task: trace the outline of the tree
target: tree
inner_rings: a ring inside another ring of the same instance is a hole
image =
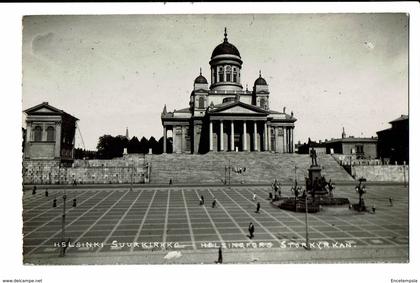
[[[150,136],[149,143],[149,148],[153,149],[152,150],[153,155],[154,154],[161,153],[162,151],[162,149],[159,149],[159,144],[153,136],[151,138]]]
[[[128,139],[124,136],[120,136],[114,137],[110,135],[104,135],[99,138],[99,139],[97,147],[98,153],[98,158],[101,159],[111,159],[117,157],[122,157],[124,148],[128,146]]]
[[[140,142],[136,136],[133,136],[131,140],[128,143],[128,153],[141,153],[141,146]]]
[[[143,136],[141,140],[140,141],[140,153],[144,153],[144,154],[148,153],[149,143],[149,141]]]
[[[114,137],[113,137],[110,135],[104,135],[100,137],[97,145],[98,157],[100,159],[110,159],[113,157]]]
[[[122,157],[124,152],[124,150],[126,147],[128,151],[128,144],[129,142],[126,136],[121,135],[117,135],[115,139],[115,153],[114,157]]]

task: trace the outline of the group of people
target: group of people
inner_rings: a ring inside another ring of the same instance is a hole
[[[199,202],[200,206],[204,205],[204,196],[202,195],[200,196],[200,200]],[[215,208],[217,203],[216,199],[214,196],[212,203],[212,208]]]
[[[276,179],[275,179],[271,186],[272,188],[272,192],[269,192],[269,200],[272,201],[276,201],[280,200],[281,196],[281,187],[279,181]]]

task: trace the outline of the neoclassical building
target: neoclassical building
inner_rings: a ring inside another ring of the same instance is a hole
[[[201,73],[194,81],[193,90],[190,96],[189,107],[171,112],[168,112],[165,104],[161,117],[163,126],[164,144],[164,153],[167,153],[167,131],[172,131],[174,153],[199,153],[231,151],[266,151],[284,153],[293,153],[293,132],[296,119],[292,114],[285,113],[285,106],[282,112],[270,109],[269,99],[270,95],[268,84],[261,75],[255,80],[252,91],[244,90],[241,81],[242,59],[238,50],[234,45],[228,42],[227,34],[225,29],[223,42],[214,48],[209,62],[211,72],[210,87],[207,80]]]
[[[73,155],[75,136],[77,118],[67,113],[48,104],[48,102],[44,102],[23,111],[26,115],[26,135],[24,149],[24,160],[55,160],[64,163],[69,163],[73,162]]]

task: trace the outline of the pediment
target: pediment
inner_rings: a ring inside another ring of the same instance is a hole
[[[241,106],[237,106],[223,110],[217,113],[242,113],[246,114],[255,113],[260,113],[255,111],[254,111],[250,109],[245,108]]]
[[[57,112],[52,110],[45,107],[44,107],[31,111],[31,113],[59,113]]]
[[[63,111],[52,106],[47,103],[42,103],[38,105],[37,105],[26,110],[24,112],[28,114],[50,114],[62,115],[63,113]]]
[[[269,114],[264,110],[256,106],[243,103],[244,102],[235,102],[237,103],[230,104],[223,107],[223,106],[218,109],[216,109],[212,111],[213,113],[222,114]]]

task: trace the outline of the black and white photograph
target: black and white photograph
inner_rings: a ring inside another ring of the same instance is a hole
[[[416,238],[412,236],[415,201],[413,195],[412,143],[409,122],[413,96],[412,55],[410,31],[414,19],[407,10],[330,12],[311,10],[292,12],[274,10],[237,12],[224,7],[221,11],[143,13],[136,10],[120,13],[23,13],[20,18],[21,72],[15,100],[20,104],[12,117],[18,117],[19,135],[14,141],[20,147],[14,159],[18,164],[16,192],[20,211],[17,230],[20,265],[24,268],[61,268],[140,267],[144,269],[158,267],[162,273],[166,266],[232,268],[244,265],[261,268],[275,276],[272,269],[317,270],[351,266],[378,268],[382,265],[411,267],[410,272],[389,273],[378,282],[418,282],[412,267]],[[72,282],[57,279],[45,280],[41,271],[38,276],[1,278],[5,282]],[[363,279],[349,275],[334,282],[354,282]]]

